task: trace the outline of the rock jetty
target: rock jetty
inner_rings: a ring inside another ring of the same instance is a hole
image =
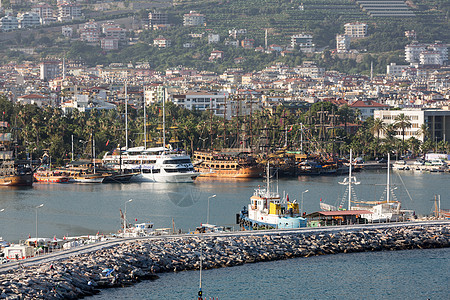
[[[141,280],[158,278],[157,273],[199,269],[201,248],[203,253],[203,269],[227,267],[257,262],[279,260],[297,257],[354,252],[450,247],[450,225],[442,225],[393,227],[385,228],[364,228],[356,230],[315,231],[317,232],[299,231],[256,232],[249,235],[240,234],[207,236],[189,235],[166,238],[156,238],[124,243],[85,254],[74,256],[70,258],[27,267],[20,267],[0,274],[0,299],[75,299],[92,295],[99,292],[101,288],[128,286]]]

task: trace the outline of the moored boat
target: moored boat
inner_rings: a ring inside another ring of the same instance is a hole
[[[66,183],[69,181],[69,177],[61,174],[61,172],[42,169],[38,169],[33,175],[34,179],[38,182],[53,183]]]
[[[122,172],[124,174],[136,174],[131,179],[132,181],[145,182],[160,182],[177,183],[192,182],[200,174],[195,171],[189,155],[181,151],[177,151],[161,147],[150,148],[138,147],[126,149],[117,149],[104,155],[103,160],[103,165],[114,170]]]
[[[7,160],[0,160],[0,186],[32,186],[33,182],[33,171],[31,167],[28,162],[23,161],[15,161],[11,159]]]
[[[290,202],[288,193],[282,197],[276,192],[270,191],[270,177],[269,170],[267,170],[266,184],[266,188],[258,187],[250,198],[251,202],[248,206],[243,208],[236,216],[236,222],[242,227],[247,230],[264,229],[274,229],[295,228],[306,227],[306,219],[301,216],[301,212],[299,210],[299,205],[296,200]]]
[[[216,151],[195,151],[193,157],[195,169],[200,173],[200,177],[209,177],[232,178],[257,178],[261,177],[263,173],[263,169],[251,155],[237,151],[228,151],[224,150],[220,152]]]

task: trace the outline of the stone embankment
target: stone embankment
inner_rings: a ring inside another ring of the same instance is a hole
[[[365,228],[354,230],[317,231],[281,231],[273,232],[267,231],[250,235],[238,234],[229,235],[199,236],[186,235],[181,237],[163,238],[127,242],[86,254],[77,255],[70,258],[12,270],[0,274],[0,299],[74,299],[96,294],[101,288],[127,286],[144,279],[157,279],[157,273],[199,269],[201,250],[203,254],[203,269],[235,266],[250,263],[285,259],[289,258],[340,253],[371,251],[436,248],[450,247],[450,227],[448,223],[442,225],[375,228]]]

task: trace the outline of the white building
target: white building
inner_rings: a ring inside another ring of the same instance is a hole
[[[444,62],[441,53],[436,51],[422,51],[419,56],[421,66],[422,65],[442,65]]]
[[[9,15],[6,16],[1,18],[0,19],[0,26],[1,30],[6,32],[9,31],[14,30],[19,28],[19,23],[17,17]]]
[[[22,14],[20,14],[19,13],[18,18],[19,26],[20,28],[24,28],[35,27],[41,25],[41,21],[39,16],[37,13],[31,12],[26,12]]]
[[[218,34],[217,34],[212,33],[208,34],[208,44],[215,43],[221,42],[220,41],[220,35]]]
[[[101,41],[101,48],[106,51],[118,50],[117,49],[119,48],[119,40],[114,38],[102,38]]]
[[[380,118],[387,125],[396,123],[395,119],[398,115],[403,114],[408,117],[411,124],[410,128],[405,129],[405,140],[414,137],[422,141],[423,141],[423,134],[421,134],[420,129],[423,124],[427,124],[431,139],[438,142],[443,140],[447,140],[450,135],[450,110],[415,110],[411,109],[409,110],[392,110],[388,111],[384,110],[376,110],[374,113],[374,118]],[[397,138],[402,139],[402,134],[401,129],[397,129],[396,136]],[[379,135],[383,137],[385,135]]]
[[[206,24],[206,20],[205,15],[199,13],[195,11],[190,11],[190,13],[186,14],[184,14],[183,19],[183,26],[202,26]]]
[[[153,40],[153,45],[159,48],[167,48],[171,46],[171,40],[165,38],[161,36]]]
[[[336,37],[336,48],[338,53],[344,53],[348,51],[350,49],[351,37],[350,37],[346,35],[338,34]]]
[[[40,79],[43,80],[48,81],[60,76],[60,62],[56,61],[46,61],[40,63]]]
[[[89,22],[84,24],[84,25],[80,30],[80,39],[83,41],[90,43],[95,43],[99,42],[100,38],[100,30],[98,24],[95,22],[91,21]]]
[[[345,32],[344,34],[352,38],[359,38],[366,37],[368,28],[368,25],[364,23],[355,22],[353,23],[346,23],[344,26]]]
[[[411,62],[420,62],[420,64],[430,64],[441,65],[445,63],[448,59],[448,49],[447,45],[443,44],[440,42],[436,42],[433,44],[418,44],[416,43],[405,46],[405,57],[406,61]]]
[[[71,38],[73,35],[73,28],[70,26],[62,26],[62,34],[63,36]]]
[[[79,5],[68,2],[63,2],[58,4],[58,20],[62,22],[75,20],[83,18],[82,17],[81,7]]]
[[[56,19],[54,16],[54,11],[52,6],[46,3],[40,3],[32,7],[32,12],[36,13],[39,15],[41,24],[47,24],[55,21]]]
[[[411,66],[409,65],[397,65],[396,63],[392,63],[389,65],[387,65],[387,75],[393,77],[402,77],[404,70],[405,70]]]
[[[291,46],[293,49],[296,45],[299,46],[301,51],[304,52],[314,52],[315,48],[315,46],[312,42],[313,36],[309,34],[307,34],[301,33],[303,34],[299,34],[291,36]]]

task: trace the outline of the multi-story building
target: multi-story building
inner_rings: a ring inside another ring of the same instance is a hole
[[[1,30],[5,32],[17,29],[19,28],[19,23],[17,17],[9,15],[6,16],[1,18],[0,19],[0,26]]]
[[[427,50],[425,49],[427,48],[425,44],[410,44],[405,46],[405,60],[410,63],[419,62],[420,58],[420,53]]]
[[[352,38],[359,38],[366,37],[367,34],[368,26],[367,24],[358,22],[353,22],[355,23],[346,23],[344,26],[345,32],[344,34]]]
[[[419,110],[408,109],[410,110],[402,109],[404,110],[375,110],[374,114],[374,118],[380,118],[387,125],[396,123],[395,119],[398,115],[403,114],[408,117],[411,124],[411,128],[405,128],[405,139],[413,137],[423,141],[423,133],[421,133],[421,128],[423,124],[427,124],[431,139],[438,142],[443,140],[450,135],[450,110],[425,109]],[[397,129],[396,137],[402,139],[402,134],[401,129]]]
[[[358,100],[349,105],[350,108],[359,110],[360,114],[359,116],[360,120],[364,121],[368,118],[374,116],[374,111],[377,110],[388,110],[390,107],[387,105],[381,104],[377,102],[370,100]]]
[[[419,57],[421,66],[422,65],[442,65],[444,62],[442,58],[441,53],[436,51],[422,51]]]
[[[60,62],[56,61],[46,61],[40,63],[40,79],[45,81],[49,81],[59,76],[60,76]]]
[[[153,45],[158,47],[159,48],[167,48],[171,46],[171,40],[165,38],[161,36],[159,36],[159,37],[153,40]]]
[[[303,34],[299,34],[291,36],[291,46],[293,49],[296,45],[299,46],[301,51],[304,52],[313,52],[315,46],[312,42],[313,36],[309,34],[307,34],[301,33]]]
[[[405,60],[409,62],[419,62],[422,64],[436,64],[441,65],[445,63],[448,59],[448,46],[440,42],[436,42],[433,44],[420,44],[416,43],[410,44],[405,46]],[[423,54],[423,52],[427,52]]]
[[[448,59],[448,49],[447,45],[442,43],[443,42],[436,41],[435,43],[428,46],[428,49],[431,51],[437,52],[440,54],[441,58],[440,58],[443,63],[447,61]]]
[[[214,60],[223,59],[224,52],[222,51],[217,50],[213,50],[210,55],[209,59],[210,61]]]
[[[126,40],[126,30],[115,25],[116,26],[113,26],[103,27],[102,30],[106,37],[110,39],[116,39],[122,41]]]
[[[18,17],[19,27],[22,28],[26,28],[39,26],[41,23],[40,18],[38,14],[33,12],[24,12],[26,13],[19,14]]]
[[[67,2],[62,2],[58,4],[58,20],[62,22],[74,20],[81,19],[82,17],[81,7],[78,5],[73,3]]]
[[[32,7],[32,12],[36,13],[39,15],[41,24],[46,24],[55,20],[53,7],[47,3],[40,3]]]
[[[336,48],[338,53],[344,53],[348,51],[350,49],[351,37],[342,34],[338,34],[336,37]]]
[[[408,69],[411,66],[409,65],[397,65],[396,63],[392,63],[389,65],[387,65],[387,75],[393,77],[402,77],[404,70]]]
[[[208,36],[208,42],[209,44],[214,43],[218,43],[220,40],[220,35],[218,34],[213,33],[209,33]]]
[[[73,28],[70,26],[62,26],[62,34],[63,36],[71,38],[73,35]]]
[[[90,22],[85,23],[81,29],[80,30],[80,39],[83,41],[90,43],[95,43],[99,42],[100,38],[100,32],[99,27],[97,23],[92,21],[88,21]]]
[[[246,38],[248,39],[243,39],[241,42],[241,46],[245,49],[253,49],[254,47],[254,41],[255,43],[254,39],[250,39]]]
[[[168,23],[168,15],[169,14],[156,11],[153,11],[148,14],[150,28],[156,25],[167,25]]]
[[[117,50],[119,46],[119,41],[118,39],[110,38],[102,38],[101,41],[101,48],[106,51],[108,51]]]
[[[183,26],[196,26],[205,25],[206,23],[206,19],[204,14],[201,14],[195,11],[190,11],[190,13],[186,14],[184,14],[183,19]]]

